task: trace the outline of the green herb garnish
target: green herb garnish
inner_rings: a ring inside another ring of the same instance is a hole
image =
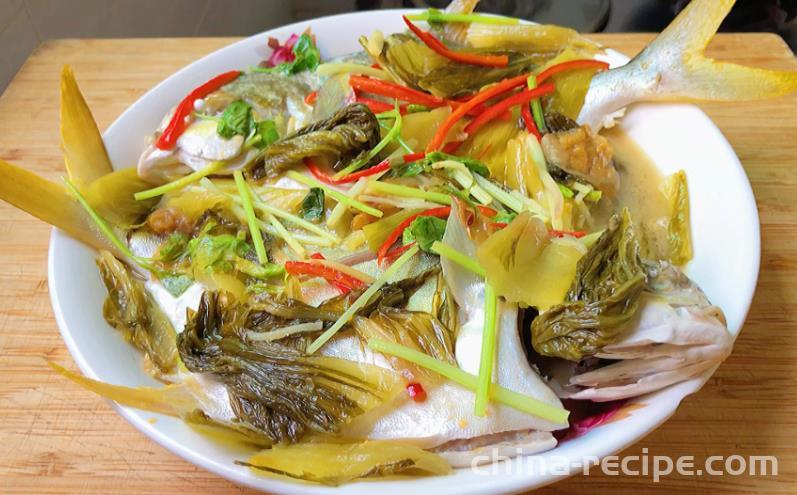
[[[316,187],[312,187],[301,203],[301,215],[305,220],[318,221],[324,216],[324,208],[325,194],[323,189]]]

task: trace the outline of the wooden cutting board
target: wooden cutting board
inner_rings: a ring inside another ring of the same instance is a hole
[[[735,492],[794,493],[797,480],[797,228],[797,95],[773,101],[702,106],[730,141],[749,175],[758,203],[762,227],[762,257],[760,282],[750,314],[732,355],[699,393],[686,399],[672,420],[622,454],[639,456],[645,447],[649,455],[694,455],[697,463],[712,455],[776,455],[779,459],[779,476],[673,476],[654,484],[650,477],[575,476],[546,489],[540,493],[609,494]],[[49,227],[0,202],[0,493],[119,494],[253,493],[179,459],[144,436],[117,415],[105,401],[57,376],[45,362],[49,360],[76,369],[59,335],[49,302],[46,267]],[[188,63],[235,40],[228,38],[202,39],[57,40],[44,43],[33,53],[0,100],[0,157],[54,180],[63,174],[58,128],[59,77],[61,64],[71,64],[101,129],[105,129],[114,119],[148,89]],[[796,58],[779,37],[765,34],[720,34],[711,45],[710,56],[761,67],[797,70]],[[632,56],[653,38],[645,34],[594,35],[595,40]]]

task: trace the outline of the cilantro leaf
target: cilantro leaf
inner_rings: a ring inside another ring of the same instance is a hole
[[[430,216],[421,216],[416,218],[404,232],[403,240],[405,243],[415,241],[423,251],[429,252],[434,241],[441,241],[445,232],[447,221],[442,219]]]
[[[225,139],[229,139],[236,135],[248,136],[251,130],[255,124],[252,115],[252,109],[250,105],[242,100],[236,100],[229,104],[225,109],[220,118],[217,128],[217,133]]]
[[[247,141],[250,145],[258,149],[262,149],[277,141],[280,138],[274,120],[265,120],[257,123],[253,130],[253,135],[248,138]]]
[[[323,189],[316,187],[311,188],[301,204],[301,214],[304,219],[312,221],[318,221],[323,217],[324,211],[325,194]]]

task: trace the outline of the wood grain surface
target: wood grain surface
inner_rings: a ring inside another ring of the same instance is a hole
[[[623,453],[638,456],[645,447],[650,455],[693,455],[698,463],[710,455],[776,455],[780,461],[778,476],[726,476],[668,477],[654,484],[650,477],[577,476],[543,489],[540,493],[610,493],[614,495],[648,493],[788,493],[797,491],[797,176],[797,95],[774,101],[703,106],[733,146],[744,165],[757,198],[762,227],[762,264],[758,289],[747,321],[732,355],[700,392],[686,399],[672,420]],[[121,494],[251,493],[178,458],[145,437],[117,415],[105,401],[57,376],[45,362],[51,360],[76,370],[59,335],[49,301],[46,268],[49,227],[0,202],[0,493]],[[0,157],[54,180],[63,173],[58,134],[59,75],[61,64],[70,64],[102,130],[149,88],[190,62],[235,40],[228,39],[64,40],[46,42],[33,53],[0,100]],[[711,43],[710,56],[763,67],[797,70],[797,61],[787,46],[773,34],[721,34]],[[648,34],[594,35],[596,40],[632,56],[652,38]]]

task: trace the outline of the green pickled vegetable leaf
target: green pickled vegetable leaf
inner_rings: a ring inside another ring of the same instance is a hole
[[[328,485],[335,486],[357,479],[395,475],[406,471],[419,472],[434,475],[448,474],[452,469],[447,461],[439,455],[409,444],[395,441],[368,441],[360,443],[313,443],[284,446],[280,445],[260,452],[241,464],[248,466],[256,472],[266,472],[280,476]]]
[[[373,59],[400,81],[409,86],[430,92],[436,96],[446,98],[474,92],[486,85],[527,72],[535,66],[551,56],[545,53],[523,53],[507,50],[468,50],[488,54],[505,54],[509,56],[509,64],[504,67],[486,67],[460,63],[449,59],[438,54],[416,38],[408,34],[399,33],[387,36],[382,44],[370,43],[363,37],[360,42]],[[377,46],[381,46],[381,52],[375,52]]]
[[[429,252],[434,241],[441,241],[445,232],[446,226],[446,221],[437,217],[427,216],[421,216],[416,218],[404,232],[403,243],[407,243],[415,241],[423,251]]]
[[[272,342],[244,340],[250,310],[226,294],[205,292],[197,311],[190,314],[185,329],[178,337],[179,355],[190,372],[210,374],[226,387],[237,422],[277,443],[294,443],[310,432],[332,434],[355,417],[389,400],[401,390],[402,380],[397,374],[380,367],[336,358],[306,355],[301,351]]]
[[[324,208],[325,197],[324,190],[316,187],[312,187],[301,203],[301,214],[304,219],[312,221],[319,221],[323,218],[325,207]]]
[[[165,276],[160,277],[160,281],[164,288],[174,297],[178,297],[184,293],[194,282],[194,281],[191,277],[184,274],[170,274]]]
[[[569,290],[565,302],[553,307],[536,318],[531,325],[532,344],[535,350],[541,354],[576,361],[595,354],[603,346],[612,342],[619,334],[624,324],[632,318],[638,309],[640,297],[646,285],[646,273],[640,254],[641,246],[626,208],[621,215],[614,216],[605,232],[578,263],[575,279]]]
[[[97,260],[101,277],[108,292],[108,296],[103,306],[103,315],[109,324],[124,334],[126,340],[144,352],[147,358],[163,373],[168,373],[177,364],[176,333],[170,322],[146,290],[143,281],[136,279],[123,264],[107,251],[101,251]]]
[[[227,234],[214,235],[202,234],[188,242],[187,249],[192,261],[192,266],[195,271],[210,271],[215,270],[228,271],[232,269],[236,257],[245,257],[254,251],[242,236]]]
[[[665,194],[669,203],[670,217],[668,223],[669,260],[676,265],[682,265],[691,260],[693,255],[690,228],[690,207],[686,173],[682,170],[670,176],[665,185]]]
[[[391,308],[381,308],[368,317],[359,316],[352,319],[352,327],[365,345],[372,338],[378,338],[406,346],[429,355],[436,359],[455,364],[454,349],[454,337],[449,329],[444,326],[436,317],[428,313],[402,310]],[[408,363],[403,363],[394,369],[401,372],[408,371],[415,376],[434,376],[425,369],[413,366]]]
[[[322,156],[338,171],[360,155],[375,147],[380,140],[380,129],[378,121],[372,111],[363,104],[355,103],[342,108],[329,118],[315,122],[280,140],[264,148],[254,162],[250,171],[253,178],[274,177],[288,168],[301,164],[304,158]]]
[[[225,139],[229,139],[236,135],[248,136],[254,125],[251,106],[242,100],[235,100],[226,107],[217,126],[217,133]]]

